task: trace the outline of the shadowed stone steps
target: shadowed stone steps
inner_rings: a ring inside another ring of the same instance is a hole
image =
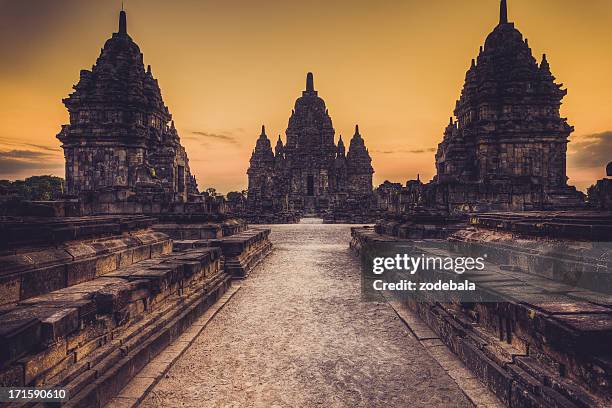
[[[270,233],[270,229],[249,229],[249,230],[227,237],[209,242],[211,246],[221,248],[224,259],[224,268],[226,272],[231,274],[235,278],[245,278],[250,272],[272,249],[272,245],[268,238]]]
[[[476,282],[480,289],[496,295],[500,301],[476,303],[440,303],[433,299],[425,301],[403,300],[407,307],[415,311],[453,352],[507,405],[515,407],[603,407],[612,401],[610,385],[612,381],[612,351],[609,346],[612,342],[612,312],[609,295],[599,294],[535,275],[512,264],[495,264],[495,257],[488,257],[487,270],[466,277]],[[351,246],[357,253],[368,250],[374,245],[400,243],[407,248],[412,247],[415,252],[444,257],[489,252],[485,251],[475,252],[453,244],[453,239],[460,239],[464,230],[452,236],[450,246],[445,250],[433,241],[414,241],[376,234],[372,228],[354,228]],[[489,240],[482,240],[484,246]]]
[[[125,381],[136,373],[139,367],[159,352],[217,299],[230,286],[230,276],[221,270],[221,254],[219,248],[206,248],[173,253],[117,270],[109,275],[33,298],[19,304],[12,310],[0,316],[0,385],[29,386],[66,386],[71,392],[70,406],[99,406],[121,389]],[[114,393],[101,392],[106,386],[115,389]]]
[[[145,217],[137,217],[133,220],[127,217],[92,217],[93,220],[78,218],[54,219],[50,220],[24,219],[17,223],[10,221],[0,223],[0,227],[10,233],[12,225],[30,232],[32,239],[28,242],[19,236],[4,240],[4,251],[0,253],[0,305],[17,302],[91,280],[123,267],[170,252],[172,248],[171,240],[165,235],[148,229],[153,220]],[[43,232],[41,236],[50,240],[44,247],[39,236],[32,231],[40,225]],[[70,235],[54,235],[57,228],[73,231]],[[19,244],[25,245],[18,248],[14,246]],[[87,239],[72,240],[80,237]],[[95,238],[90,234],[99,234]]]

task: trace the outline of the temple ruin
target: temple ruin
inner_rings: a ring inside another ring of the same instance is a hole
[[[560,114],[561,101],[568,91],[556,82],[545,54],[538,63],[534,58],[528,42],[509,20],[505,1],[501,6],[499,23],[489,35],[467,72],[464,85],[454,111],[435,156],[437,173],[423,192],[429,206],[451,211],[528,210],[580,207],[584,196],[574,188],[567,185],[566,158],[568,138],[574,128]]]
[[[145,70],[142,52],[127,32],[127,19],[125,11],[120,11],[119,28],[105,43],[100,55],[91,70],[81,70],[79,82],[74,86],[74,92],[62,101],[70,113],[70,123],[63,126],[57,137],[62,143],[66,162],[66,193],[84,198],[88,196],[114,204],[127,201],[138,202],[155,202],[166,207],[173,203],[185,203],[198,192],[195,177],[190,173],[188,155],[183,147],[168,108],[164,103],[158,83],[152,73],[150,65]],[[124,205],[118,212],[127,210]],[[93,212],[101,212],[100,207]]]
[[[368,150],[357,125],[347,152],[341,135],[336,145],[334,139],[335,133],[330,116],[323,100],[315,89],[313,74],[307,73],[306,88],[296,101],[286,132],[286,144],[282,142],[280,134],[273,153],[271,143],[263,127],[252,154],[248,171],[248,210],[256,217],[264,217],[268,214],[285,214],[289,213],[323,215],[341,208],[349,203],[356,203],[362,207],[367,206],[372,197],[372,176],[374,172]]]
[[[373,253],[401,251],[415,257],[447,257],[452,259],[479,256],[486,260],[486,268],[465,273],[459,278],[476,284],[477,290],[469,300],[455,292],[432,294],[396,299],[422,319],[432,331],[429,337],[446,345],[507,407],[564,407],[609,406],[612,399],[611,381],[612,301],[610,296],[612,217],[610,209],[612,187],[609,178],[602,179],[589,190],[588,209],[582,193],[566,184],[566,147],[572,128],[559,113],[560,102],[567,92],[555,81],[545,55],[538,64],[533,58],[527,41],[508,19],[506,0],[500,0],[500,20],[466,74],[466,82],[455,110],[436,153],[436,175],[429,184],[413,179],[404,185],[385,182],[376,191],[378,206],[386,215],[373,227],[353,228],[351,247],[363,260]],[[417,271],[413,279],[457,279],[456,273]],[[393,274],[391,281],[408,278],[405,274]]]
[[[222,199],[199,194],[195,179],[190,172],[188,158],[150,67],[145,72],[142,53],[127,33],[126,12],[121,10],[118,31],[106,42],[99,58],[91,70],[83,70],[73,93],[63,101],[70,114],[70,121],[57,136],[62,143],[66,161],[66,195],[62,200],[29,202],[5,201],[0,206],[0,382],[0,387],[63,387],[69,392],[71,407],[115,406],[111,400],[151,361],[175,341],[231,287],[233,279],[243,279],[272,249],[268,229],[250,229],[244,221],[226,216]]]

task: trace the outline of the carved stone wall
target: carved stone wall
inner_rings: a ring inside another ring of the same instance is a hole
[[[310,72],[307,77],[306,89],[297,100],[286,132],[287,141],[284,146],[279,136],[274,153],[270,142],[263,128],[252,155],[248,172],[249,181],[248,200],[248,208],[251,213],[260,214],[268,212],[297,212],[317,214],[332,210],[345,202],[347,198],[356,200],[369,199],[372,193],[372,178],[373,170],[370,157],[357,126],[347,155],[341,135],[337,145],[334,141],[335,131],[324,102],[314,88],[313,76]]]
[[[120,15],[119,31],[107,41],[91,70],[81,70],[79,82],[74,86],[75,91],[63,101],[70,114],[70,123],[63,126],[57,137],[62,142],[66,163],[66,188],[68,194],[95,193],[103,189],[114,188],[127,191],[126,196],[154,191],[168,202],[187,202],[190,194],[197,194],[196,179],[191,175],[187,155],[172,121],[172,116],[163,101],[157,80],[153,76],[149,65],[145,72],[142,54],[127,32],[126,14],[123,10]]]

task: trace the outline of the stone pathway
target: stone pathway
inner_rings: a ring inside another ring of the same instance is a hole
[[[456,407],[469,407],[473,405],[454,381],[405,326],[388,303],[362,302],[358,260],[349,252],[350,226],[310,224],[272,226],[271,237],[275,246],[274,252],[242,283],[242,288],[212,320],[145,399],[142,407]]]

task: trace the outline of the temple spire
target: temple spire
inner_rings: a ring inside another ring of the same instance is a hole
[[[507,3],[507,1],[505,0],[501,0],[500,7],[500,24],[507,24],[508,22]]]
[[[265,130],[265,125],[262,125],[261,135],[259,136],[267,136]]]
[[[307,73],[306,86],[306,91],[309,92],[313,92],[314,90],[314,83],[313,74],[310,72]]]
[[[126,13],[123,9],[123,6],[121,12],[120,10],[119,19],[119,29],[118,33],[122,35],[127,35],[127,20]]]

